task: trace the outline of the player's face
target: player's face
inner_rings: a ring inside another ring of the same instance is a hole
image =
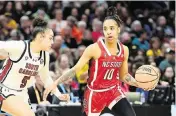
[[[120,34],[120,29],[117,24],[115,20],[111,19],[108,19],[104,21],[103,26],[103,31],[105,38],[108,43],[112,43],[117,41],[118,37],[119,32]]]
[[[44,34],[43,39],[42,37],[41,44],[40,43],[42,50],[47,51],[49,51],[50,50],[53,43],[53,38],[54,34],[52,30],[51,29],[47,29]]]

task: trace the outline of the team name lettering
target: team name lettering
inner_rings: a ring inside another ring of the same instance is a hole
[[[35,71],[31,71],[26,69],[20,68],[19,73],[25,74],[26,75],[35,76],[39,73]]]
[[[103,62],[102,67],[121,67],[122,62]]]
[[[28,63],[27,62],[25,68],[28,69],[37,71],[39,67],[39,65],[35,65]]]
[[[35,76],[39,73],[38,72],[39,65],[35,65],[28,63],[26,63],[25,68],[20,68],[18,72],[26,75]]]

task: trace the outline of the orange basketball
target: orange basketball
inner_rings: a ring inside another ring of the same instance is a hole
[[[135,78],[139,85],[139,86],[143,86],[141,87],[148,89],[146,88],[156,87],[158,83],[160,76],[160,70],[158,68],[151,65],[143,65],[137,69],[135,74]]]

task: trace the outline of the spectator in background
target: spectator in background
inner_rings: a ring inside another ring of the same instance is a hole
[[[90,44],[94,44],[93,43],[91,32],[90,30],[86,30],[85,33],[84,37],[81,44],[82,45],[86,46],[86,47],[90,45]]]
[[[38,9],[37,12],[36,11],[33,15],[34,18],[39,17],[49,22],[50,18],[48,14],[42,9]]]
[[[105,10],[103,6],[100,6],[96,7],[94,16],[92,17],[97,18],[101,21],[103,21],[104,15],[105,11],[104,13]]]
[[[79,20],[78,9],[76,8],[72,8],[71,12],[71,16],[75,17],[78,21]]]
[[[32,32],[31,27],[31,23],[32,23],[28,16],[22,16],[20,19],[20,27],[19,28],[20,32],[23,36],[23,40],[30,40],[31,38],[31,34]]]
[[[131,32],[133,35],[133,37],[140,37],[141,33],[141,32],[143,29],[140,21],[138,20],[136,20],[132,22],[131,27],[132,32]]]
[[[81,16],[81,21],[84,21],[86,23],[86,27],[89,25],[88,20],[88,16],[84,14]]]
[[[31,103],[38,104],[44,104],[42,103],[46,104],[50,104],[52,101],[52,97],[50,94],[47,98],[48,101],[43,101],[43,95],[44,89],[44,85],[40,78],[41,77],[37,75],[36,77],[35,75],[35,82],[36,80],[35,84],[34,84],[30,87],[28,88],[28,92],[29,98]]]
[[[53,1],[51,7],[52,8],[48,11],[52,14],[50,14],[51,19],[56,18],[55,14],[56,16],[56,10],[62,9],[62,1]]]
[[[174,51],[169,48],[166,50],[165,57],[165,58],[159,65],[159,67],[162,72],[168,67],[174,67],[175,65],[175,51]]]
[[[164,30],[164,34],[165,36],[169,36],[173,37],[174,35],[173,29],[171,27],[167,25],[167,22],[165,16],[159,16],[157,20],[157,24],[159,28],[160,27]]]
[[[83,36],[77,27],[77,24],[76,26],[77,22],[76,18],[72,16],[68,16],[67,19],[68,26],[72,27],[71,28],[71,37],[75,38],[77,43],[79,44],[82,40]]]
[[[62,34],[64,42],[65,43],[67,47],[72,48],[77,48],[78,46],[76,39],[73,37],[72,38],[71,32],[72,34],[72,30],[70,26],[65,26],[67,27],[64,27]]]
[[[162,42],[161,51],[161,55],[157,57],[154,59],[157,67],[158,65],[159,67],[159,65],[161,62],[162,61],[165,59],[165,54],[168,48],[170,48],[170,45],[169,44],[164,42],[163,44]]]
[[[3,13],[3,9],[5,2],[6,1],[0,1],[0,15],[4,14]]]
[[[62,36],[58,35],[57,34],[54,38],[54,42],[52,46],[52,48],[50,52],[50,63],[53,62],[57,61],[55,60],[59,58],[60,54],[60,49],[63,44],[63,40]]]
[[[147,34],[145,30],[143,30],[143,32],[142,30],[139,38],[134,38],[134,41],[133,39],[132,44],[137,46],[140,50],[147,51],[149,48],[149,42],[145,39],[147,39]]]
[[[126,22],[129,16],[129,14],[126,7],[121,7],[121,14],[122,14],[121,18],[123,22]]]
[[[0,32],[0,40],[7,40],[9,36],[8,37],[9,34],[8,29],[6,25],[7,25],[7,19],[4,15],[0,15],[0,29],[1,27]]]
[[[170,49],[174,51],[176,51],[176,38],[171,38],[169,42],[170,46]]]
[[[66,54],[69,60],[69,64],[71,68],[74,64],[75,60],[75,53],[74,55],[75,49],[72,49],[67,47],[62,49],[61,50],[61,54]]]
[[[163,73],[160,79],[160,84],[163,86],[167,86],[171,85],[174,86],[174,82],[175,78],[174,80],[175,74],[174,69],[171,67],[167,67],[163,72]]]
[[[161,51],[160,47],[161,45],[160,41],[158,37],[154,37],[150,40],[150,44],[151,48],[146,52],[146,55],[149,57],[153,57],[153,58],[161,56]]]
[[[81,33],[83,36],[84,39],[85,37],[86,25],[87,24],[83,21],[79,21],[77,25],[78,25],[78,28]]]
[[[10,40],[23,40],[24,39],[22,35],[19,31],[20,30],[14,29],[10,32]]]
[[[123,32],[120,36],[120,40],[124,45],[128,46],[128,47],[131,51],[132,47],[132,43],[130,42],[132,42],[130,34],[127,32]]]
[[[15,2],[15,8],[14,12],[15,18],[14,16],[15,21],[19,24],[20,23],[20,19],[24,14],[25,13],[23,7],[22,3],[19,1],[17,2]]]
[[[69,62],[68,56],[65,54],[61,54],[59,58],[58,58],[56,62],[52,62],[50,65],[50,70],[52,70],[55,74],[57,77],[61,76],[63,72],[67,71],[70,67]]]
[[[92,23],[92,29],[93,27],[92,36],[93,42],[96,42],[99,38],[103,36],[102,29],[103,31],[103,24],[100,20],[96,19],[94,19]]]
[[[7,18],[7,25],[6,25],[8,30],[11,31],[13,29],[17,29],[17,25],[16,21],[12,18],[12,13],[7,12],[3,15]]]
[[[67,22],[64,20],[63,19],[63,13],[61,9],[57,9],[56,11],[55,9],[55,19],[52,19],[49,23],[49,27],[53,29],[53,31],[57,34],[61,34],[62,29],[65,29],[63,28],[67,26]]]
[[[4,4],[3,9],[2,7],[1,14],[7,13],[5,12],[13,13],[14,9],[14,2],[10,1],[6,1]]]

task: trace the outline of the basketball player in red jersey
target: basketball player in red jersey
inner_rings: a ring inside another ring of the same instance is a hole
[[[104,107],[107,107],[113,111],[116,115],[121,116],[135,116],[134,110],[133,109],[127,100],[119,85],[119,81],[122,81],[130,85],[139,87],[138,84],[134,78],[129,74],[128,73],[128,58],[129,52],[128,48],[118,41],[118,36],[120,32],[120,25],[122,22],[119,18],[117,14],[116,10],[114,7],[110,7],[108,10],[107,16],[104,21],[103,24],[103,29],[105,40],[101,39],[99,40],[95,43],[87,47],[77,64],[67,72],[64,74],[54,82],[54,84],[47,88],[44,94],[46,100],[46,98],[47,94],[54,89],[57,85],[70,78],[74,77],[75,73],[78,71],[88,62],[90,63],[89,74],[89,78],[87,83],[87,87],[85,91],[84,99],[83,104],[84,108],[84,112],[83,116],[99,116]],[[145,89],[151,89],[152,87],[150,88],[142,88]]]
[[[50,50],[51,46],[53,42],[53,32],[51,29],[47,28],[47,22],[39,18],[35,18],[33,24],[33,39],[30,40],[32,41],[0,41],[0,58],[6,58],[4,65],[1,72],[0,73],[0,105],[2,110],[8,113],[13,116],[35,116],[34,112],[32,111],[28,101],[29,99],[27,91],[27,87],[29,86],[36,75],[40,75],[41,79],[46,87],[52,83],[53,82],[49,75],[49,53],[46,51]],[[60,94],[60,93],[57,88],[53,93],[54,94],[60,99],[63,100],[69,100],[69,95],[65,94]]]

